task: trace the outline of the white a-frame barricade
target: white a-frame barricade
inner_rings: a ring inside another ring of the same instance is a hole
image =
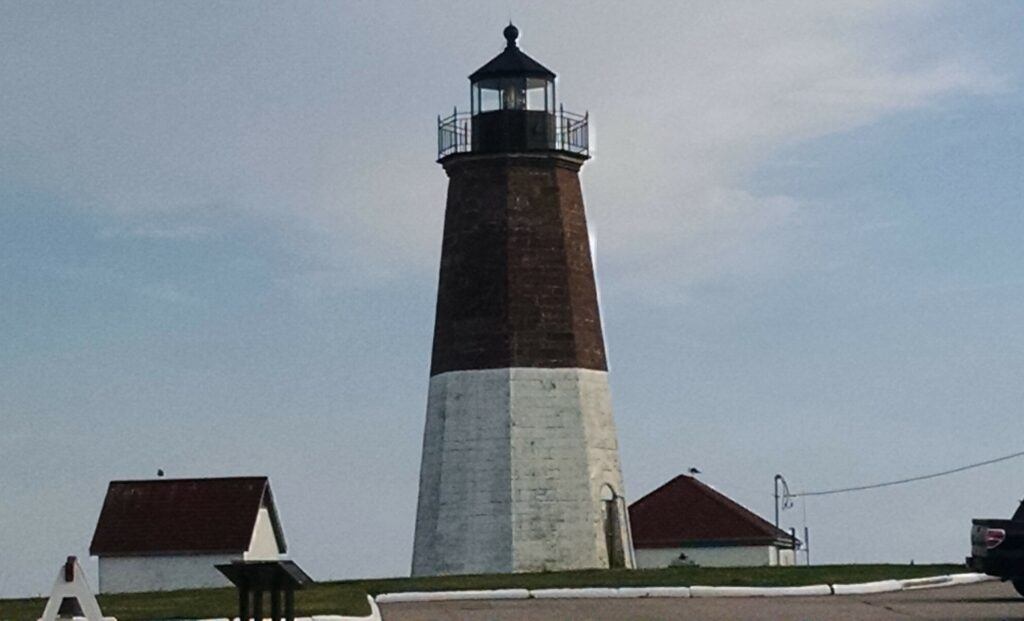
[[[88,621],[117,621],[110,617],[103,617],[102,613],[97,601],[86,580],[84,573],[75,556],[69,556],[59,572],[40,621],[55,621],[59,618],[83,617]]]

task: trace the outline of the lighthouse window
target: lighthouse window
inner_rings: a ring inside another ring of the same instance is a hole
[[[482,80],[472,85],[471,101],[473,114],[477,114],[499,110],[525,110],[552,111],[554,107],[554,85],[552,81],[538,78],[503,78]]]
[[[474,114],[502,109],[502,81],[495,79],[481,81],[473,84],[472,103]]]
[[[494,89],[479,89],[480,101],[477,109],[482,112],[494,111],[500,109],[500,102],[499,91]]]
[[[543,89],[527,89],[527,102],[526,109],[531,110],[545,110],[544,94],[545,94]]]
[[[505,80],[502,86],[502,108],[508,110],[517,110],[526,109],[526,91],[524,82],[520,80]]]

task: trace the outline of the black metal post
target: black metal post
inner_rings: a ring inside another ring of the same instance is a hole
[[[247,587],[243,586],[239,586],[238,591],[239,615],[239,621],[247,621],[250,619],[249,612],[250,612],[249,601],[250,593]]]
[[[559,133],[559,138],[560,142],[559,149],[568,150],[566,144],[568,136],[564,135],[567,131],[565,123],[565,119],[564,106],[560,104],[559,109],[561,124],[561,129]]]
[[[294,591],[292,587],[288,586],[285,591],[285,615],[286,621],[294,621],[295,616],[294,605]]]
[[[797,544],[796,531],[795,527],[790,527],[791,543],[791,547],[794,555],[793,560],[794,567],[797,565]]]
[[[274,585],[271,590],[271,618],[275,621],[281,621],[281,591],[279,585]]]
[[[252,605],[253,614],[252,618],[256,621],[262,621],[263,617],[263,591],[259,589],[253,590],[253,607]]]

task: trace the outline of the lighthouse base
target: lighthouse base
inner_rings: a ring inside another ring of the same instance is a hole
[[[611,411],[607,372],[574,368],[506,368],[442,373],[431,378],[422,459],[412,573],[418,575],[525,572],[633,566],[615,432]]]

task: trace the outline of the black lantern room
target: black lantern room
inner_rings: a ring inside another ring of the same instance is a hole
[[[472,95],[471,109],[473,115],[502,110],[526,110],[553,113],[555,96],[555,74],[521,51],[516,44],[519,32],[514,25],[510,24],[502,31],[507,43],[505,50],[470,76]]]
[[[492,153],[549,150],[564,150],[587,156],[587,117],[573,114],[556,107],[555,74],[522,51],[516,43],[520,31],[511,23],[502,31],[507,45],[502,52],[469,76],[471,84],[470,114],[454,112],[451,117],[439,119],[439,158],[460,152]]]

